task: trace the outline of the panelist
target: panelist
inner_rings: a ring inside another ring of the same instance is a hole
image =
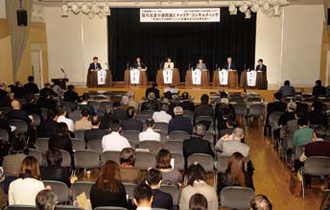
[[[206,64],[204,63],[202,58],[201,57],[198,61],[197,65],[196,63],[196,68],[194,69],[200,69],[201,70],[206,69]]]
[[[92,70],[98,70],[102,69],[101,65],[102,64],[98,63],[98,57],[94,56],[96,57],[93,57],[93,61],[94,62],[90,63],[88,71],[89,69],[89,71]]]
[[[236,70],[236,68],[235,64],[232,63],[232,58],[230,57],[227,58],[227,63],[225,64],[224,69],[229,70]]]
[[[147,68],[145,64],[146,63],[141,62],[141,58],[139,56],[135,59],[137,60],[133,63],[133,68],[137,69],[141,69],[146,70]]]
[[[258,65],[256,67],[256,71],[262,71],[264,73],[268,72],[267,71],[267,66],[263,64],[263,59],[259,59],[258,61]]]
[[[172,69],[173,71],[174,67],[174,61],[173,63],[170,57],[168,57],[167,60],[167,62],[165,62],[163,70],[164,69]]]

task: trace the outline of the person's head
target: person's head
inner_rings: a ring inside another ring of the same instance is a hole
[[[167,103],[163,103],[161,106],[161,110],[167,112],[168,112],[169,109],[169,105]]]
[[[121,101],[122,105],[128,105],[129,104],[129,100],[128,96],[123,96]]]
[[[302,128],[308,126],[308,122],[307,118],[303,117],[303,118],[298,119],[297,124],[299,128]]]
[[[39,164],[36,158],[31,156],[28,156],[24,158],[24,161],[23,159],[18,175],[19,173],[19,178],[29,178],[40,179],[40,173]]]
[[[94,56],[96,57],[93,57],[93,61],[94,63],[98,63],[98,57]]]
[[[159,85],[155,82],[153,82],[152,85],[153,88],[155,88]]]
[[[45,89],[46,88],[50,88],[51,86],[49,82],[48,82],[44,84]]]
[[[68,91],[74,91],[75,89],[74,85],[69,85],[68,87]]]
[[[169,56],[167,59],[167,63],[168,61],[169,63],[173,61],[172,60]]]
[[[121,103],[117,102],[116,101],[113,105],[113,107],[115,110],[121,108],[122,107]]]
[[[244,138],[244,130],[241,128],[238,127],[234,128],[234,129],[232,133],[232,137],[237,139],[241,139],[240,140]]]
[[[231,185],[231,186],[238,185],[245,187],[246,183],[245,176],[245,161],[244,157],[241,153],[237,152],[236,152],[232,154],[228,162],[228,165],[226,170],[226,174],[229,175],[230,175]]]
[[[118,120],[113,120],[110,126],[110,131],[113,132],[119,132],[117,133],[121,132],[122,126],[120,121]]]
[[[195,181],[206,181],[206,174],[204,169],[202,165],[198,163],[194,163],[190,165],[187,172],[187,180],[188,178],[187,184],[193,186]]]
[[[141,62],[141,58],[140,57],[136,57],[136,62]]]
[[[58,109],[59,115],[62,116],[66,116],[67,112],[67,108],[64,106],[60,106]]]
[[[171,163],[172,155],[169,150],[165,149],[161,149],[158,153],[156,157],[156,168],[159,169],[168,169],[172,168]]]
[[[151,188],[155,189],[153,188],[160,188],[161,183],[162,179],[162,174],[159,170],[152,168],[148,170],[146,176],[146,184],[148,184]]]
[[[36,209],[39,210],[54,210],[56,206],[57,202],[57,198],[56,194],[52,191],[47,189],[44,189],[37,194],[35,202],[36,204]]]
[[[177,116],[185,114],[184,113],[183,108],[180,106],[176,106],[173,111],[175,112],[173,113]]]
[[[35,82],[34,81],[34,77],[33,76],[29,76],[28,78],[28,82],[31,83]]]
[[[236,121],[234,117],[229,117],[226,122],[226,126],[229,128],[231,128],[235,127],[236,123]],[[244,131],[243,134],[244,136]]]
[[[281,92],[276,92],[274,95],[274,99],[277,100],[281,100],[283,95],[282,94]]]
[[[189,95],[188,92],[183,92],[182,95],[182,99],[184,100],[188,100],[189,99]]]
[[[114,192],[118,192],[119,190],[119,184],[121,181],[120,168],[118,164],[115,161],[109,160],[103,166],[101,170],[98,178],[96,182],[96,186],[99,190],[103,191]]]
[[[315,84],[318,86],[322,86],[322,81],[320,80],[316,80]]]
[[[58,123],[56,128],[55,131],[55,135],[58,136],[69,137],[70,135],[68,127],[66,123],[62,122],[61,122],[59,123]]]
[[[262,65],[263,63],[263,59],[259,59],[258,62],[259,65]]]
[[[0,89],[2,90],[6,90],[6,84],[4,83],[0,83]]]
[[[62,154],[60,150],[56,148],[52,148],[54,149],[49,149],[46,153],[47,166],[52,167],[60,167],[63,159],[62,158]]]
[[[229,101],[228,98],[221,98],[220,103],[224,104],[228,106],[229,105]]]
[[[199,58],[198,63],[202,64],[203,63],[203,59],[201,58]]]
[[[205,125],[201,123],[198,123],[194,126],[193,133],[194,136],[199,136],[197,137],[203,138],[205,134],[206,130],[206,126]]]
[[[84,102],[88,101],[90,98],[89,94],[88,93],[84,93],[81,97]]]
[[[164,93],[164,97],[168,99],[168,100],[172,100],[173,97],[171,96],[173,95],[171,91],[168,91]]]
[[[11,103],[12,108],[15,109],[19,110],[21,107],[20,102],[17,100],[13,100]]]
[[[227,62],[229,65],[232,61],[232,58],[230,57],[227,58]]]
[[[83,109],[81,112],[82,117],[85,118],[89,118],[90,114],[90,113],[87,109]]]
[[[154,93],[153,92],[150,92],[149,94],[148,92],[147,99],[150,101],[156,100],[154,99],[156,98]]]
[[[125,165],[134,166],[135,164],[136,157],[135,154],[134,150],[131,148],[125,148],[121,151],[120,156],[120,163],[121,165]]]
[[[264,195],[256,195],[252,200],[250,203],[251,210],[272,210],[272,205],[268,198]]]
[[[145,122],[145,125],[147,129],[153,129],[155,126],[155,121],[150,117],[148,117]]]
[[[285,80],[284,85],[286,86],[290,86],[290,81],[289,80]]]
[[[137,207],[150,207],[152,206],[153,198],[152,194],[152,190],[150,186],[146,184],[142,184],[138,186],[134,189],[134,199],[133,201]]]
[[[15,84],[15,86],[21,88],[23,86],[21,82],[19,81],[18,80]]]
[[[58,114],[57,110],[52,109],[48,109],[47,112],[47,117],[48,119],[52,119],[56,118]]]
[[[207,94],[203,94],[201,97],[201,103],[204,104],[208,104],[209,102],[209,96]]]
[[[113,111],[113,106],[111,105],[106,105],[105,108],[105,115],[111,115]]]
[[[206,210],[208,209],[208,205],[206,197],[204,195],[197,193],[192,196],[191,197],[189,201],[189,210]]]
[[[100,125],[100,121],[101,121],[99,116],[98,115],[94,115],[92,118],[91,122],[93,127],[97,127],[97,129]]]
[[[297,107],[297,104],[294,102],[292,101],[288,103],[287,106],[287,111],[290,112],[295,112]]]
[[[131,119],[136,117],[136,109],[135,108],[131,106],[131,107],[128,108],[126,112],[127,112],[127,116],[130,120]]]
[[[320,113],[321,111],[322,113],[323,105],[321,101],[320,101],[314,101],[311,108],[312,111]]]

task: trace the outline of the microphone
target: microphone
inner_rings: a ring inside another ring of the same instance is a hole
[[[64,74],[64,78],[67,78],[67,75],[64,69],[62,68],[60,68],[61,72]]]
[[[129,69],[129,63],[127,61],[126,66],[126,68]]]
[[[161,62],[160,65],[160,69],[164,69],[162,68],[163,66],[163,62]]]
[[[191,65],[191,63],[188,64],[188,69],[190,69]]]
[[[216,64],[216,70],[218,70],[218,64]]]

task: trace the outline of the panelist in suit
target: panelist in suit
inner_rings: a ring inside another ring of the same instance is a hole
[[[163,70],[164,69],[174,69],[174,61],[173,63],[170,57],[168,57],[167,60],[167,62],[165,62]]]
[[[257,71],[261,71],[265,73],[267,72],[267,66],[263,64],[263,59],[259,59],[258,61],[258,65],[257,65],[255,70]]]
[[[230,57],[227,58],[227,63],[225,64],[224,69],[229,70],[236,70],[236,66],[232,63],[232,58]]]
[[[200,69],[201,70],[206,69],[206,65],[201,57],[198,61],[198,63],[196,65],[196,69]]]
[[[142,62],[141,63],[141,58],[139,57],[137,57],[135,62],[133,64],[133,68],[138,69],[147,69],[146,65]]]
[[[89,66],[89,70],[88,68],[89,72],[91,70],[98,70],[102,69],[101,65],[102,64],[98,63],[98,57],[94,56],[96,57],[93,57],[93,61]]]

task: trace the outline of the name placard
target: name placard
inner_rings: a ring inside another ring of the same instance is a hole
[[[107,71],[105,70],[100,70],[97,72],[98,84],[99,85],[105,85],[106,81]]]
[[[140,78],[140,70],[138,69],[134,69],[130,70],[130,76],[131,84],[139,84]]]

